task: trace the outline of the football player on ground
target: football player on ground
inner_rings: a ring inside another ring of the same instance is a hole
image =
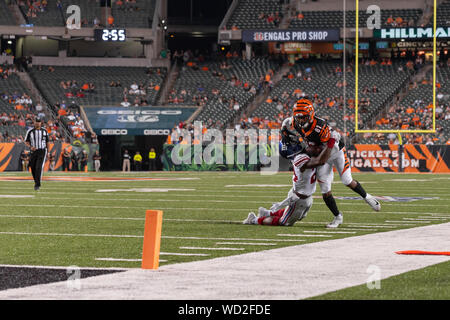
[[[331,137],[327,148],[324,148],[318,156],[311,158],[306,152],[304,145],[298,142],[284,143],[280,142],[280,154],[284,157],[292,161],[294,172],[292,180],[294,185],[289,192],[287,198],[281,202],[273,204],[270,210],[260,206],[257,217],[254,212],[250,212],[247,218],[242,222],[245,224],[254,224],[278,226],[291,226],[296,222],[305,218],[313,202],[312,195],[316,190],[316,167],[320,166],[325,164],[326,159],[328,159],[334,145],[333,139]]]
[[[294,140],[298,142],[299,136],[309,144],[321,147],[330,143],[330,139],[335,142],[329,158],[324,165],[317,169],[317,178],[322,194],[323,200],[335,217],[334,220],[326,226],[330,228],[335,228],[344,222],[342,213],[338,210],[336,202],[331,192],[331,184],[333,180],[333,165],[340,175],[342,183],[358,194],[376,211],[380,211],[381,207],[379,202],[371,195],[366,192],[359,182],[352,179],[350,163],[346,155],[344,144],[340,139],[339,133],[328,126],[326,120],[316,117],[314,110],[313,103],[307,99],[299,99],[293,109],[293,116],[284,120],[281,128],[282,137],[282,141],[286,142]]]

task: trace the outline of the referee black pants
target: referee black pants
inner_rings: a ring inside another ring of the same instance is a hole
[[[46,154],[47,154],[46,149],[40,149],[36,150],[31,153],[29,165],[31,169],[32,175],[35,182],[35,186],[40,186],[42,175],[44,169]]]

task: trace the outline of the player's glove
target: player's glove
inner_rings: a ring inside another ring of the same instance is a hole
[[[341,135],[336,130],[332,130],[331,133],[331,138],[335,139],[336,142],[340,142],[339,141],[341,137]]]

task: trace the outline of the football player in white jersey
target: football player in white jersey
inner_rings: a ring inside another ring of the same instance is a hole
[[[280,141],[280,154],[284,157],[292,161],[294,172],[292,180],[293,186],[289,192],[286,199],[278,203],[274,203],[269,210],[262,207],[259,208],[258,217],[255,213],[250,212],[247,218],[242,222],[245,224],[254,224],[278,226],[291,226],[296,222],[305,218],[313,202],[312,195],[316,190],[316,167],[323,165],[330,155],[333,147],[324,148],[321,152],[318,157],[311,158],[306,152],[304,146],[300,143],[294,143],[284,144]]]
[[[339,133],[328,126],[326,120],[320,118],[315,116],[314,108],[312,102],[307,99],[299,99],[293,109],[293,116],[284,120],[282,126],[282,141],[298,140],[299,136],[311,145],[320,146],[327,144],[330,138],[334,139],[335,143],[329,158],[324,165],[317,169],[317,178],[322,194],[324,202],[336,218],[326,227],[335,228],[344,222],[342,213],[338,210],[336,202],[331,192],[331,185],[334,177],[333,170],[333,166],[335,167],[340,176],[342,183],[358,194],[376,211],[381,211],[380,203],[371,195],[366,192],[359,182],[353,179],[351,173],[350,163],[346,155],[344,143],[340,139]]]

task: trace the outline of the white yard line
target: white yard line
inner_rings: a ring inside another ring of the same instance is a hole
[[[241,242],[216,242],[216,245],[243,245],[260,246],[274,246],[277,244],[275,243],[259,243]]]
[[[141,259],[132,259],[114,258],[95,258],[96,261],[103,261],[126,262],[139,262],[143,260]],[[159,260],[159,262],[167,262],[167,260]]]
[[[122,235],[100,234],[78,234],[56,233],[42,233],[20,232],[0,232],[0,235],[14,235],[37,236],[52,236],[61,237],[59,236],[68,237],[93,237],[130,238],[143,238],[143,235]],[[269,238],[265,239],[257,238],[234,238],[212,237],[198,237],[176,236],[162,236],[161,239],[175,239],[198,240],[220,240],[229,241],[234,240],[241,241],[266,241],[289,242],[301,242],[306,240],[294,239],[296,240],[286,239],[277,239]],[[159,254],[170,254],[168,253],[161,253]]]
[[[244,248],[239,248],[221,247],[179,247],[179,249],[190,250],[201,250],[220,251],[241,251],[246,249]]]
[[[382,279],[450,260],[450,256],[432,256],[396,255],[395,251],[412,250],[442,251],[448,249],[450,229],[450,223],[420,227],[312,243],[199,261],[161,266],[158,270],[145,270],[137,269],[124,272],[81,279],[81,290],[70,290],[65,282],[46,284],[0,291],[0,299],[123,299],[230,300],[238,298],[243,300],[300,299],[319,295],[372,281],[369,267],[376,266]],[[263,265],[265,274],[276,274],[278,286],[267,285],[267,277],[262,277],[259,271]]]
[[[210,256],[209,254],[199,253],[178,253],[164,252],[160,252],[160,255],[171,256]]]
[[[316,234],[312,235],[308,234],[277,234],[277,236],[288,237],[328,237],[328,238],[333,236],[331,235],[326,235]]]
[[[355,231],[326,231],[328,230],[320,231],[311,231],[305,230],[304,233],[312,233],[329,234],[354,234],[357,232]]]

